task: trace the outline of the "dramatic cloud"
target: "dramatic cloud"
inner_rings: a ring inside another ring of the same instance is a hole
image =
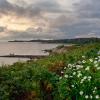
[[[100,8],[99,3],[100,5],[100,0],[56,0],[0,0],[0,39],[23,39],[42,38],[64,38],[83,37],[92,37],[96,36],[100,37]]]

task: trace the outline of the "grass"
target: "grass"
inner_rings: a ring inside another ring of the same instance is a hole
[[[49,57],[42,59],[39,60],[35,62],[33,61],[24,63],[18,62],[10,66],[2,66],[0,69],[0,100],[86,100],[86,99],[90,100],[90,98],[89,98],[92,90],[88,89],[89,90],[85,91],[87,88],[88,87],[92,89],[96,85],[97,90],[99,90],[100,88],[100,84],[99,86],[100,80],[100,70],[97,71],[96,70],[93,66],[94,60],[94,58],[97,58],[97,52],[99,52],[100,48],[100,44],[98,43],[94,44],[91,44],[79,46],[76,48],[72,50],[66,51],[66,53],[54,55],[50,55]],[[79,84],[78,86],[80,87],[74,87],[73,83],[77,83],[78,85],[77,81],[82,79],[81,78],[80,76],[79,79],[75,77],[69,78],[70,79],[64,78],[76,72],[77,74],[77,71],[76,69],[73,73],[73,69],[71,69],[68,66],[75,64],[76,68],[79,61],[82,62],[83,60],[82,56],[85,56],[84,61],[86,61],[86,64],[83,64],[79,65],[84,67],[85,68],[80,68],[78,71],[82,71],[83,76],[82,77],[84,77],[85,75],[93,77],[94,81],[91,81],[91,85],[90,83],[87,83],[87,85],[83,84],[82,88],[83,90],[81,90],[81,85]],[[89,65],[93,71],[96,71],[94,73],[90,71],[84,70]],[[94,98],[91,100],[95,100],[97,96],[97,99],[100,100],[98,98],[100,95],[100,91],[96,91],[99,93],[95,94],[95,99]],[[85,98],[78,94],[83,94],[84,90],[86,98]],[[92,61],[90,64],[89,59],[93,59],[93,63]],[[87,92],[90,93],[90,94],[86,94]],[[92,86],[92,83],[96,83],[94,84]],[[100,64],[100,61],[97,63]],[[72,87],[70,86],[73,85]]]

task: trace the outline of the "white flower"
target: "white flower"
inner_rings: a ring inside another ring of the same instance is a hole
[[[83,68],[83,66],[81,65],[76,65],[77,69]]]
[[[91,76],[88,76],[87,79],[89,82],[91,80]]]
[[[76,72],[73,72],[73,75],[76,75]]]
[[[64,67],[65,70],[67,67]]]
[[[85,58],[85,56],[82,56],[82,58]]]
[[[82,63],[86,63],[85,59],[84,61],[83,59]]]
[[[98,64],[95,64],[95,67],[98,67]]]
[[[97,57],[100,58],[100,56]]]
[[[90,81],[90,79],[87,80]]]
[[[100,67],[97,67],[97,70],[100,70]]]
[[[70,64],[68,64],[68,67],[72,67],[72,65]]]
[[[63,77],[59,77],[59,80],[63,79],[61,78]]]
[[[98,60],[98,58],[95,58],[95,60]]]
[[[90,97],[87,95],[84,97],[87,99]]]
[[[79,82],[82,84],[83,82],[84,81]]]
[[[95,61],[94,60],[94,64],[97,64],[99,62]]]
[[[71,85],[71,87],[74,87],[74,85]]]
[[[93,59],[89,59],[90,62],[93,62]]]
[[[69,67],[69,69],[72,69],[72,67]]]
[[[95,98],[98,99],[99,99],[99,95],[96,95]]]
[[[90,79],[93,77],[89,76],[87,77]]]
[[[98,61],[99,63],[100,61],[100,57]]]
[[[84,69],[86,70],[87,71],[91,68],[88,67]]]
[[[68,78],[68,75],[63,76],[66,78]]]
[[[82,84],[84,81],[84,79],[82,79],[80,83]]]
[[[61,75],[62,74],[65,72],[61,71]]]
[[[84,76],[83,78],[84,80],[87,79],[87,76]]]
[[[97,92],[95,91],[94,89],[93,93]]]
[[[90,96],[91,100],[93,97],[91,94]]]
[[[79,93],[80,95],[84,95],[82,94],[85,92],[81,91]]]
[[[77,77],[81,77],[82,75],[80,72],[77,76]]]
[[[97,87],[94,87],[95,90],[97,90]]]

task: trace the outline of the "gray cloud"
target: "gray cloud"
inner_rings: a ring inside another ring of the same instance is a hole
[[[80,1],[76,3],[72,3],[72,6],[68,8],[66,6],[65,8],[58,3],[58,0],[40,0],[34,1],[31,0],[32,3],[28,4],[24,0],[20,0],[20,2],[14,3],[12,3],[6,0],[0,0],[0,17],[2,17],[2,15],[8,15],[12,14],[17,17],[21,17],[23,18],[25,17],[29,19],[33,19],[37,20],[38,25],[39,25],[37,29],[36,29],[32,26],[25,31],[21,32],[16,32],[7,30],[8,34],[6,38],[5,36],[5,39],[10,38],[8,39],[19,38],[61,38],[59,37],[66,38],[64,37],[68,38],[78,36],[83,36],[87,34],[89,34],[89,36],[92,36],[91,33],[95,33],[95,35],[100,37],[100,16],[100,0],[77,0]],[[6,28],[0,27],[0,32],[5,31],[5,29]],[[48,31],[44,32],[44,30],[47,26]],[[65,0],[69,3],[71,3],[67,0]],[[31,1],[26,0],[29,2]],[[34,24],[34,21],[33,22]]]
[[[0,14],[11,14],[12,13],[17,15],[18,16],[31,17],[31,18],[35,16],[39,17],[40,16],[44,14],[45,12],[52,13],[60,13],[64,11],[60,8],[60,7],[58,3],[54,0],[48,1],[46,0],[42,2],[43,1],[37,2],[33,4],[28,5],[26,4],[27,6],[20,6],[20,3],[22,3],[22,5],[23,5],[26,3],[24,1],[19,2],[19,5],[13,4],[9,2],[6,0],[0,0]]]
[[[76,12],[82,17],[89,18],[100,18],[100,0],[83,0],[85,1],[81,0],[82,1],[77,4],[75,4],[76,8]]]
[[[16,5],[14,5],[10,3],[6,0],[0,0],[0,14],[6,14],[4,15],[14,14],[19,17],[22,16],[26,17],[25,16],[27,17],[32,16],[30,17],[34,16],[38,16],[40,13],[40,9],[38,8],[31,9],[33,8],[30,6],[26,8]]]

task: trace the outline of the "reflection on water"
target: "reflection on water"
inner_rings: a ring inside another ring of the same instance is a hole
[[[12,53],[18,55],[48,55],[48,53],[44,53],[42,50],[46,49],[50,49],[55,47],[61,44],[45,44],[47,43],[44,44],[36,42],[35,43],[33,42],[14,42],[16,43],[12,42],[14,43],[10,42],[1,42],[0,45],[0,55],[8,55]],[[20,58],[0,58],[0,65],[3,64],[11,64],[18,61],[25,61],[29,59],[23,58],[18,59]]]

